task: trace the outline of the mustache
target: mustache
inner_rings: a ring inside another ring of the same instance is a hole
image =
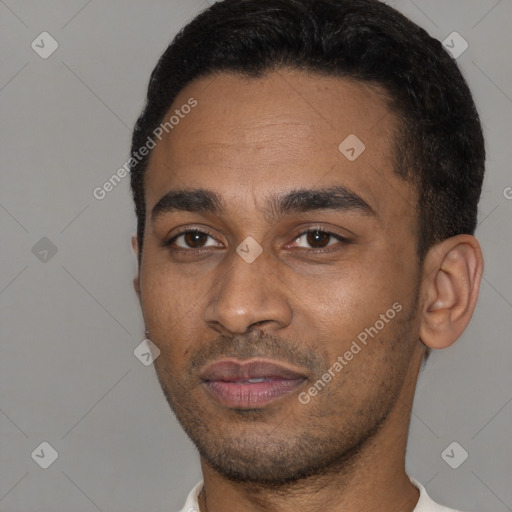
[[[328,356],[322,357],[318,352],[300,345],[299,343],[283,339],[277,336],[261,331],[254,331],[247,334],[230,336],[226,335],[220,335],[200,348],[191,358],[187,366],[192,375],[211,361],[229,357],[240,359],[247,359],[260,357],[288,363],[306,369],[314,375],[321,375],[329,365],[325,363]]]

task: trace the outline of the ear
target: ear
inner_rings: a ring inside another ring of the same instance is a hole
[[[141,296],[140,287],[140,269],[138,265],[138,267],[137,274],[133,281],[133,285],[136,293],[140,300]],[[131,238],[131,242],[132,248],[137,258],[137,263],[138,261],[138,256],[139,252],[138,247],[138,241],[137,236],[133,235]]]
[[[422,313],[420,329],[420,338],[427,347],[435,349],[446,348],[456,341],[461,335],[469,323],[476,305],[483,271],[483,255],[479,244],[476,238],[470,235],[457,235],[441,242],[432,248],[426,256],[423,268],[423,278],[421,287],[422,305]]]

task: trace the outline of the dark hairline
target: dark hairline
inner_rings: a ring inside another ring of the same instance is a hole
[[[477,224],[477,209],[485,167],[485,148],[479,117],[469,88],[455,61],[438,41],[396,9],[377,0],[223,0],[206,9],[180,30],[159,60],[151,75],[145,107],[136,124],[132,139],[132,154],[158,124],[183,89],[194,80],[211,74],[229,72],[256,78],[274,69],[289,67],[330,77],[342,77],[369,86],[376,85],[393,99],[388,105],[400,121],[394,136],[394,169],[397,175],[413,183],[417,191],[416,209],[419,222],[418,251],[421,260],[430,247],[442,240],[462,233],[473,234]],[[133,164],[131,182],[138,223],[138,238],[142,243],[145,221],[144,174],[148,163],[146,159]]]

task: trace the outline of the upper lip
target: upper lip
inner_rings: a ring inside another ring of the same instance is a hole
[[[200,373],[201,379],[205,381],[226,381],[231,382],[259,378],[303,379],[307,378],[305,374],[274,361],[259,359],[244,360],[228,359],[224,359],[207,365]]]

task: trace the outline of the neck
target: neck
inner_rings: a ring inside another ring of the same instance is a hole
[[[201,512],[219,512],[227,510],[250,512],[289,512],[299,510],[306,512],[330,511],[357,512],[410,512],[414,510],[419,497],[419,492],[410,481],[405,472],[405,455],[410,415],[417,375],[421,358],[411,365],[403,387],[392,410],[383,423],[365,443],[345,459],[342,466],[321,475],[317,475],[278,487],[244,482],[233,482],[220,475],[203,460],[201,462],[204,480],[204,485],[199,501]]]

